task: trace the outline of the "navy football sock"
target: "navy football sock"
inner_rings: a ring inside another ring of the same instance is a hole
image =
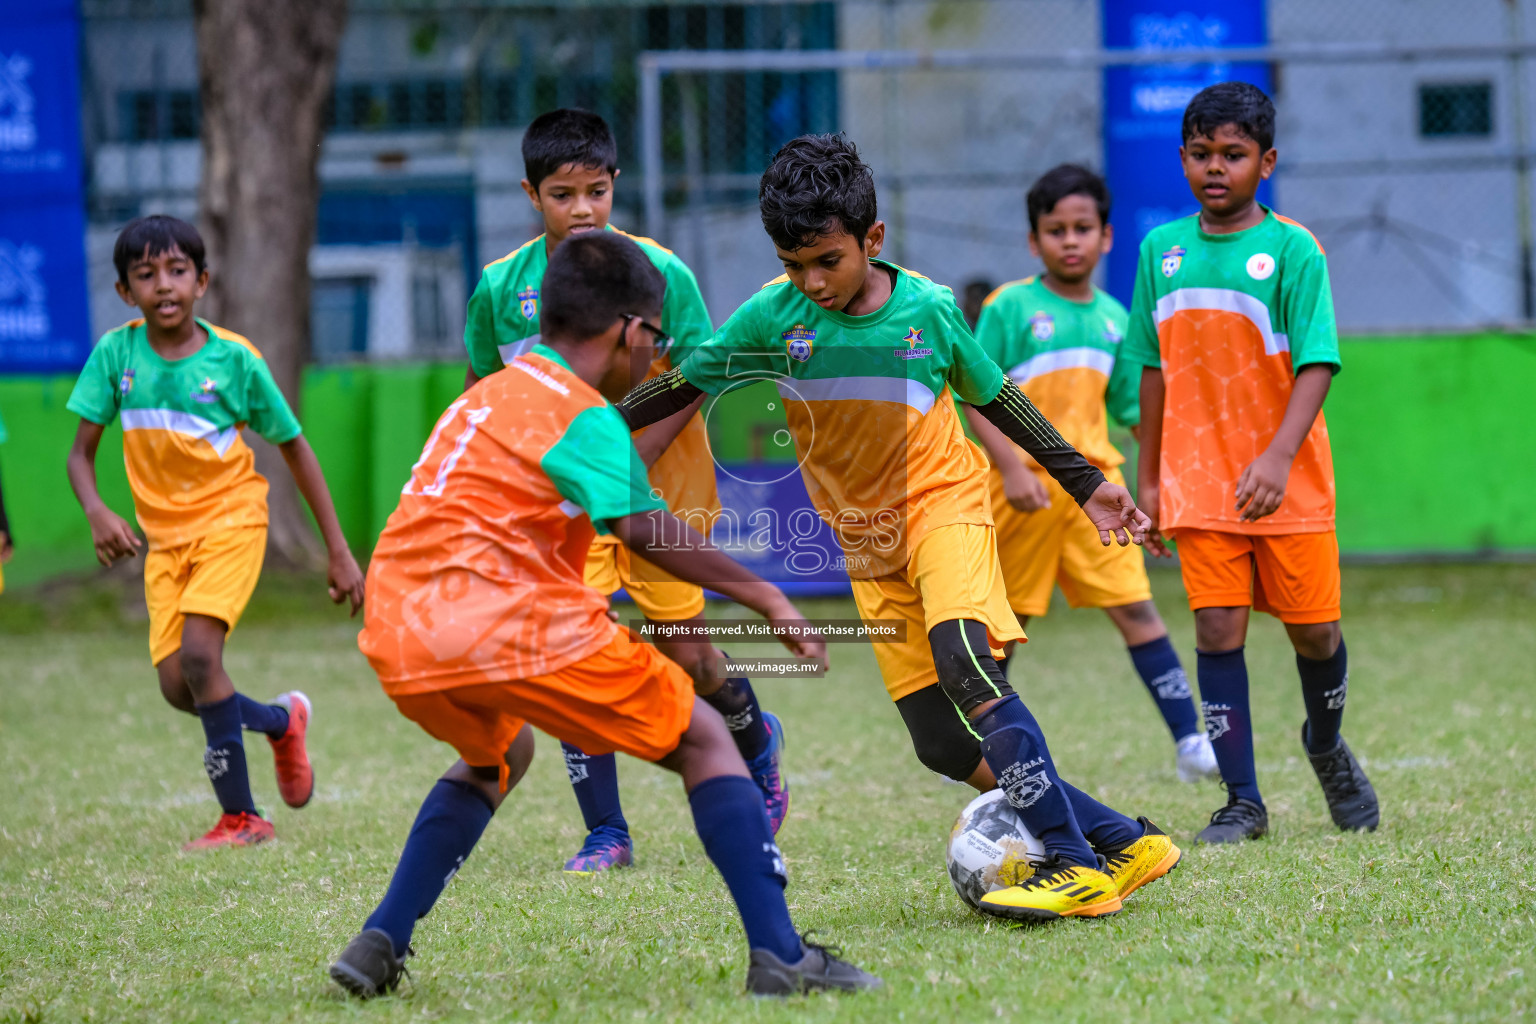
[[[1309,753],[1318,754],[1331,752],[1337,744],[1347,694],[1348,680],[1348,664],[1346,647],[1341,636],[1338,647],[1331,657],[1321,660],[1315,660],[1296,654],[1296,661],[1301,680],[1303,697],[1308,716],[1306,742]]]
[[[588,831],[593,832],[601,828],[627,834],[627,822],[621,808],[615,755],[611,753],[602,755],[588,755],[575,746],[562,741],[562,748],[570,781]]]
[[[1180,740],[1199,731],[1199,720],[1186,674],[1168,636],[1128,648],[1133,664],[1163,717],[1175,741]]]
[[[250,787],[241,730],[241,721],[237,698],[232,696],[216,703],[195,705],[205,732],[206,744],[204,756],[204,767],[224,813],[233,814],[256,811]]]
[[[246,730],[263,733],[274,739],[279,738],[288,730],[289,715],[286,709],[278,705],[259,702],[237,692],[234,697],[238,705],[241,723]]]
[[[701,698],[722,715],[744,760],[750,761],[760,755],[770,743],[770,736],[758,701],[749,680],[744,677],[726,678],[717,691]]]
[[[759,790],[750,778],[739,776],[717,776],[701,782],[688,794],[696,828],[707,855],[722,875],[741,916],[750,949],[766,949],[788,964],[801,960],[801,941],[793,926],[783,892],[787,881],[780,852],[775,844]]]
[[[1249,700],[1249,685],[1243,647],[1224,652],[1197,652],[1197,670],[1204,719],[1223,780],[1230,795],[1244,798],[1263,804],[1256,780]]]
[[[364,927],[381,929],[391,937],[396,957],[404,957],[417,920],[429,912],[447,884],[470,854],[495,812],[489,801],[476,785],[457,780],[439,779],[420,808],[383,901],[367,920]]]
[[[1039,726],[1018,695],[1010,693],[991,709],[972,722],[973,729],[981,735],[983,753],[1000,786],[1030,832],[1040,839],[1048,852],[1069,864],[1096,867],[1098,862],[1074,816],[1072,806],[1062,787]]]
[[[1105,805],[1064,780],[1059,781],[1071,805],[1074,816],[1083,834],[1095,850],[1119,850],[1145,835],[1144,827],[1135,820]]]

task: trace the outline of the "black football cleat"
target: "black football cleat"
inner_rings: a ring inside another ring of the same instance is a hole
[[[1268,829],[1267,811],[1262,805],[1246,798],[1231,796],[1227,804],[1212,814],[1209,824],[1196,835],[1195,842],[1205,844],[1228,844],[1239,843],[1246,839],[1258,839],[1265,835]]]
[[[330,976],[343,988],[353,995],[365,999],[389,992],[396,988],[402,975],[407,973],[403,959],[395,956],[391,938],[381,929],[367,929],[352,939],[329,970]]]
[[[1325,796],[1332,819],[1339,829],[1345,831],[1376,830],[1380,820],[1379,803],[1373,787],[1341,735],[1334,749],[1322,754],[1312,754],[1309,750],[1307,755]],[[1303,724],[1302,737],[1305,748],[1307,729]]]
[[[839,958],[837,949],[809,942],[802,936],[802,957],[797,963],[787,964],[769,950],[751,949],[746,985],[747,993],[758,996],[783,996],[812,991],[831,989],[850,991],[874,989],[883,986],[881,979]]]

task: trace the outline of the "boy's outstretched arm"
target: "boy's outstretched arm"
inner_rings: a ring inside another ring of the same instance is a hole
[[[1266,450],[1243,470],[1237,484],[1235,507],[1244,521],[1255,521],[1276,511],[1283,500],[1292,463],[1300,447],[1317,418],[1331,385],[1334,367],[1325,363],[1315,363],[1303,367],[1296,375],[1291,396],[1281,423]]]
[[[105,427],[82,418],[67,459],[67,470],[72,489],[87,517],[91,529],[93,545],[99,561],[106,567],[123,557],[133,557],[144,544],[126,521],[108,508],[99,495],[95,470],[95,458]]]
[[[688,381],[676,366],[666,372],[644,382],[632,389],[616,406],[632,432],[684,410],[707,393]]]
[[[722,552],[690,526],[663,509],[634,514],[610,521],[610,528],[622,543],[660,568],[682,580],[696,583],[715,591],[755,611],[775,627],[780,642],[796,656],[825,663],[825,643],[778,587],[760,578]]]
[[[1138,443],[1138,490],[1141,508],[1149,518],[1150,524],[1147,537],[1147,547],[1156,557],[1172,557],[1160,528],[1159,512],[1160,492],[1160,459],[1162,440],[1162,425],[1165,402],[1165,384],[1162,370],[1155,367],[1143,367],[1139,395],[1141,415],[1140,429],[1136,436]]]
[[[351,613],[354,617],[363,604],[364,578],[349,548],[339,525],[330,493],[318,461],[306,439],[300,435],[279,446],[298,487],[309,506],[321,531],[328,553],[328,592],[333,602],[339,604],[350,598]]]
[[[1049,492],[1019,456],[1018,450],[999,429],[970,406],[962,406],[966,420],[1002,478],[1005,498],[1014,509],[1023,513],[1048,508],[1050,504]]]
[[[1098,530],[1102,543],[1107,546],[1113,537],[1120,545],[1143,542],[1149,522],[1124,487],[1108,482],[1101,471],[1090,463],[1066,441],[1034,406],[1012,379],[1005,378],[1002,388],[991,402],[975,407],[978,412],[1046,469],[1077,502]]]

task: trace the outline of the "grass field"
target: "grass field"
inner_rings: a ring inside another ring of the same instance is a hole
[[[779,841],[791,867],[790,901],[800,928],[813,927],[888,982],[882,993],[764,1003],[741,997],[745,950],[731,904],[693,836],[681,788],[671,775],[631,761],[620,767],[638,854],[634,871],[568,882],[556,870],[582,836],[556,744],[544,737],[531,772],[417,935],[413,975],[398,997],[361,1005],[341,997],[324,970],[379,897],[420,799],[453,755],[394,712],[354,647],[355,626],[317,600],[318,582],[267,581],[226,660],[239,688],[257,696],[302,686],[316,701],[311,743],[320,781],[315,802],[299,813],[278,803],[265,742],[247,741],[259,800],[273,810],[280,840],[253,850],[185,856],[179,844],[211,825],[217,812],[201,770],[199,724],[162,704],[146,656],[145,627],[105,588],[0,603],[0,1021],[849,1020],[1508,1020],[1536,1015],[1536,693],[1536,566],[1527,566],[1353,568],[1344,577],[1353,680],[1345,732],[1382,795],[1383,827],[1371,836],[1334,831],[1296,736],[1303,715],[1292,657],[1277,623],[1257,620],[1249,643],[1260,772],[1271,814],[1271,837],[1237,849],[1190,849],[1179,872],[1137,894],[1118,917],[1027,929],[1001,926],[965,910],[943,874],[943,840],[968,791],[934,778],[916,763],[865,647],[838,645],[829,679],[760,683],[763,700],[786,719],[793,810]],[[1062,772],[1117,807],[1150,816],[1184,841],[1223,799],[1217,788],[1176,783],[1170,742],[1103,615],[1059,610],[1038,624],[1012,675],[1043,724]],[[1155,583],[1181,653],[1192,663],[1192,628],[1175,575],[1162,570]],[[843,604],[819,604],[812,614],[850,614]]]

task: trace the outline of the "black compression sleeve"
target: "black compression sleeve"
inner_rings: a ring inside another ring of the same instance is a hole
[[[638,385],[619,402],[616,407],[627,423],[631,431],[637,430],[663,419],[685,408],[705,392],[685,379],[679,369],[675,367]]]
[[[1023,393],[1014,380],[1008,378],[993,402],[975,408],[1011,440],[1036,460],[1081,506],[1105,480],[1103,473],[1066,442]]]

